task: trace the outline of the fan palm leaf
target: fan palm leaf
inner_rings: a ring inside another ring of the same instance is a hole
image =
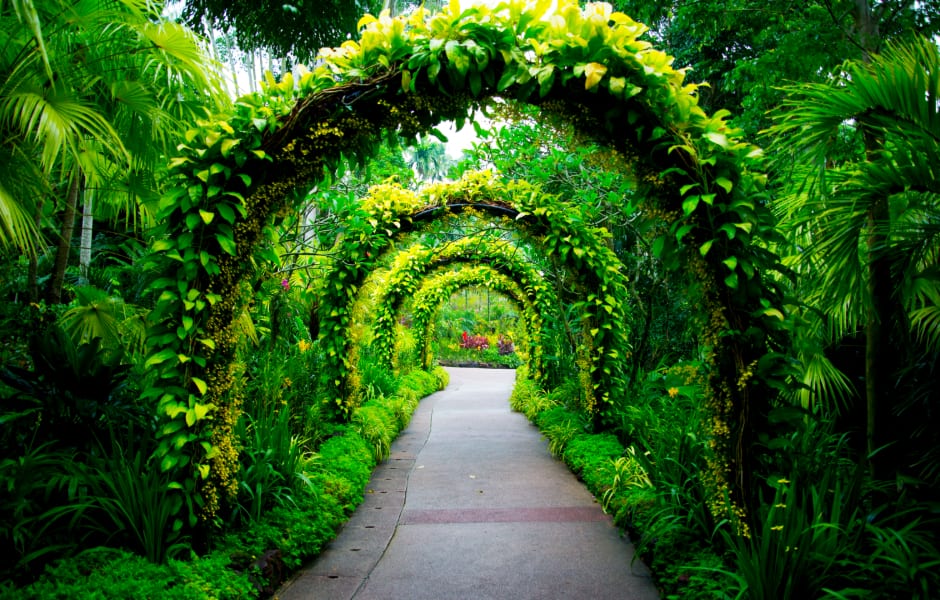
[[[939,281],[926,275],[940,253],[940,238],[937,234],[937,203],[940,185],[940,53],[933,42],[925,39],[889,47],[882,55],[873,57],[870,63],[847,63],[843,68],[845,76],[830,84],[811,84],[792,88],[770,132],[779,137],[775,145],[780,166],[790,171],[794,183],[774,206],[793,244],[792,264],[801,277],[798,283],[805,299],[823,316],[825,339],[836,341],[872,325],[874,276],[882,278],[880,285],[894,290],[889,305],[897,318],[905,316],[919,338],[936,351],[940,349],[931,299]],[[821,377],[840,378],[812,356],[805,357]],[[846,152],[846,136],[865,141],[854,146],[859,153]],[[873,271],[875,262],[890,264],[889,270]],[[878,321],[889,323],[890,316],[879,312]]]
[[[1,243],[25,248],[36,245],[38,233],[23,215],[33,216],[27,199],[44,195],[34,176],[38,170],[50,181],[73,176],[79,169],[90,188],[96,189],[96,205],[107,213],[124,215],[132,225],[139,225],[138,201],[153,196],[141,188],[158,189],[160,166],[189,123],[227,104],[224,88],[198,38],[188,30],[159,16],[160,5],[144,0],[69,2],[62,0],[16,0],[14,14],[0,17],[0,124],[5,152],[36,163],[34,168],[20,171],[0,170],[0,219]]]

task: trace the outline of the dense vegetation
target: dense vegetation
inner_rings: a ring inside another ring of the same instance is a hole
[[[0,332],[0,547],[11,549],[0,566],[0,595],[13,598],[145,595],[183,598],[263,596],[322,547],[361,497],[366,480],[421,397],[447,383],[439,361],[520,367],[512,404],[543,428],[552,452],[566,461],[631,535],[669,598],[933,598],[940,594],[938,364],[940,357],[940,183],[940,53],[931,37],[939,26],[936,2],[731,3],[615,3],[653,28],[649,31],[601,6],[502,7],[527,51],[508,52],[491,12],[449,5],[439,18],[358,19],[350,3],[322,3],[326,20],[291,3],[276,8],[299,17],[282,31],[261,28],[268,17],[251,3],[186,2],[188,23],[231,28],[236,43],[285,55],[282,80],[232,104],[222,67],[194,34],[144,2],[34,0],[0,4]],[[468,120],[468,107],[488,114],[475,122],[479,141],[452,164],[431,134],[440,119]],[[326,41],[341,43],[352,27],[363,39],[323,54],[317,71],[292,74],[284,67]],[[648,48],[648,39],[677,57],[677,64]],[[582,109],[593,101],[606,110],[603,120]],[[345,93],[339,113],[327,102]]]

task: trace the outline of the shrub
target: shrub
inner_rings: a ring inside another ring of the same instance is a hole
[[[171,560],[165,565],[157,565],[135,554],[123,550],[100,547],[85,551],[73,558],[49,567],[41,579],[27,588],[15,589],[0,589],[0,598],[22,600],[57,598],[107,599],[118,598],[157,598],[169,600],[235,600],[255,595],[255,588],[250,581],[247,573],[238,573],[228,568],[229,558],[224,554],[214,554],[189,561]]]

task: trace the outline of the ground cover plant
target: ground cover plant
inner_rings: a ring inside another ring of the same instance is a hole
[[[940,356],[938,196],[940,61],[935,3],[816,2],[715,12],[707,3],[677,2],[668,13],[647,2],[617,2],[654,31],[606,4],[508,2],[495,7],[448,4],[433,12],[392,2],[390,13],[361,18],[353,36],[306,67],[272,59],[261,89],[232,100],[220,63],[261,39],[283,48],[329,38],[353,20],[345,9],[304,40],[277,39],[277,32],[211,31],[208,45],[149,3],[31,1],[0,5],[0,157],[0,425],[0,545],[13,551],[0,568],[3,594],[12,597],[82,596],[91,588],[119,598],[132,580],[153,595],[185,598],[265,595],[325,543],[361,496],[362,485],[422,396],[443,383],[437,363],[473,357],[520,370],[512,404],[544,429],[551,452],[566,461],[633,538],[667,597],[798,598],[930,598],[938,596],[937,360]],[[473,123],[480,141],[449,167],[434,137],[443,120]],[[209,24],[217,6],[189,2],[185,19]],[[253,23],[245,5],[230,23]]]

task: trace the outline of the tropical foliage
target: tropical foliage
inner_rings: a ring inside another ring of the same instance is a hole
[[[385,458],[420,397],[447,384],[437,361],[466,355],[520,368],[511,405],[542,427],[552,453],[566,461],[634,540],[666,597],[806,598],[938,596],[936,372],[940,355],[938,197],[940,51],[926,36],[937,24],[935,3],[812,2],[796,5],[620,2],[653,30],[604,4],[506,2],[496,7],[450,5],[361,17],[355,5],[302,7],[187,2],[187,20],[204,28],[231,27],[243,45],[289,54],[261,91],[230,101],[221,94],[223,76],[197,37],[147,3],[34,0],[0,4],[0,264],[1,396],[0,545],[12,549],[0,595],[15,597],[84,596],[101,586],[120,597],[140,578],[139,594],[169,597],[241,597],[274,593],[283,576],[321,549],[358,501],[372,465]],[[480,140],[455,164],[446,160],[438,124],[473,122]],[[290,64],[328,40],[340,46],[320,51],[310,69]],[[265,28],[272,11],[294,16],[282,31]],[[690,83],[675,64],[692,66],[709,87]],[[79,210],[83,216],[81,253],[72,252]],[[767,140],[766,153],[744,140]]]

